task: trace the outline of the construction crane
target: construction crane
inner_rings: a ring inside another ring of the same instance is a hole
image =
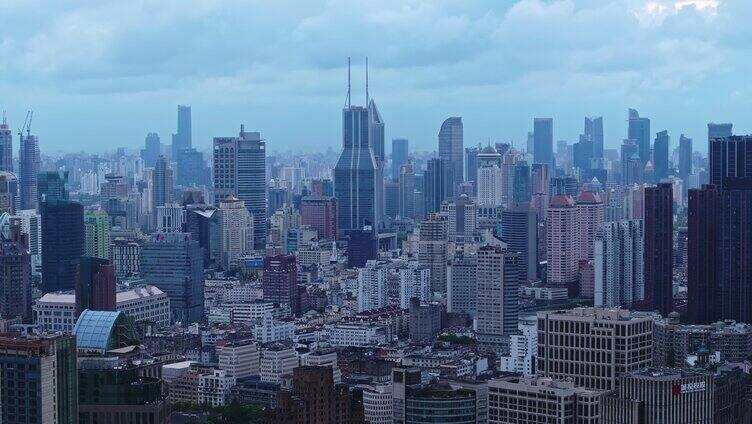
[[[30,129],[33,116],[33,111],[29,110],[26,115],[24,122],[21,128],[18,129],[18,131],[19,139],[23,139],[23,131],[26,130],[27,136],[27,138],[30,134]]]

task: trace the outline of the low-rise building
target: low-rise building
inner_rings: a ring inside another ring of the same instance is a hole
[[[198,379],[197,392],[197,403],[210,405],[214,407],[226,405],[231,388],[235,383],[235,378],[228,376],[226,370],[218,370],[214,369],[211,373],[200,375]]]
[[[343,347],[373,346],[387,341],[385,328],[381,326],[369,324],[345,323],[340,323],[327,326],[327,330],[329,337],[329,341],[332,346]]]
[[[294,335],[294,326],[293,322],[287,321],[276,320],[269,311],[267,312],[260,323],[255,326],[254,334],[257,341],[261,343],[268,343],[287,340],[291,340]]]
[[[675,314],[671,314],[666,318],[657,320],[654,325],[654,345],[653,349],[654,365],[659,366],[681,366],[688,355],[695,353],[703,346],[711,352],[719,352],[722,361],[737,362],[745,360],[752,351],[752,325],[733,321],[722,321],[707,325],[684,325],[679,322],[679,317]]]
[[[260,365],[260,371],[261,381],[281,384],[283,377],[291,375],[294,368],[298,366],[299,362],[295,349],[290,344],[274,343],[264,347],[261,352]]]

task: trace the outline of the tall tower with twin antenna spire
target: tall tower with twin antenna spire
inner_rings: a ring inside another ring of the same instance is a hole
[[[337,200],[338,228],[339,236],[346,236],[351,230],[360,230],[369,225],[374,232],[377,231],[383,210],[383,179],[381,173],[383,158],[383,146],[384,140],[383,123],[374,102],[368,98],[369,94],[366,88],[366,107],[351,105],[350,57],[348,60],[348,87],[346,104],[342,112],[342,136],[343,148],[334,170],[334,193]],[[375,143],[380,145],[380,157],[376,151]],[[368,86],[366,65],[366,87]]]

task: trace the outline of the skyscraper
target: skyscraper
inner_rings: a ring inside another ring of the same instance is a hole
[[[514,164],[513,179],[513,183],[512,202],[517,204],[522,203],[529,203],[531,200],[531,186],[530,167],[526,161],[521,161]]]
[[[728,137],[732,135],[733,127],[733,123],[708,123],[708,139]]]
[[[111,222],[110,218],[106,212],[102,210],[95,211],[86,213],[84,217],[85,239],[85,256],[94,257],[102,259],[110,259],[110,238]]]
[[[555,165],[553,151],[553,118],[534,118],[533,126],[534,126],[533,134],[534,140],[534,162],[547,165],[554,169]]]
[[[242,124],[239,137],[215,137],[213,143],[214,203],[217,207],[221,201],[229,196],[233,196],[243,201],[253,218],[254,226],[254,249],[264,248],[266,244],[266,158],[265,142],[258,132],[245,132]]]
[[[685,187],[687,187],[688,180],[688,176],[692,174],[692,166],[693,146],[692,139],[684,136],[684,134],[681,134],[679,144],[679,157],[678,172],[680,177],[683,181]]]
[[[85,237],[83,208],[81,204],[65,200],[54,200],[48,201],[43,201],[40,206],[42,230],[42,292],[47,293],[55,291],[74,289],[76,281],[76,271],[79,257],[83,256],[85,249]]]
[[[643,300],[644,296],[643,241],[643,220],[622,220],[602,224],[595,235],[594,250],[594,272],[595,276],[594,303],[596,307],[621,307],[629,309]]]
[[[177,133],[172,135],[172,160],[176,161],[178,157],[178,151],[185,149],[190,149],[192,146],[192,136],[191,113],[191,107],[189,106],[178,105],[177,110]]]
[[[177,161],[177,184],[185,187],[194,186],[206,186],[210,185],[210,179],[209,170],[205,163],[203,153],[193,148],[188,149],[182,149],[178,151]]]
[[[157,161],[152,176],[152,207],[156,210],[157,207],[166,205],[174,202],[173,185],[173,173],[171,168],[169,168],[167,161],[163,156],[160,156]]]
[[[452,169],[452,182],[449,193],[454,195],[454,190],[457,185],[463,181],[464,173],[464,168],[463,125],[461,117],[448,117],[442,124],[438,136],[439,141],[438,154],[439,158],[444,159],[445,163]]]
[[[302,198],[300,206],[301,224],[310,226],[316,230],[318,234],[318,238],[322,240],[334,240],[337,236],[337,210],[336,199],[332,197],[320,196],[307,196]]]
[[[709,140],[709,150],[708,161],[710,184],[722,186],[725,179],[729,178],[752,178],[752,136],[728,136],[723,138],[714,138]]]
[[[416,217],[415,204],[415,177],[413,164],[408,162],[408,163],[402,165],[399,174],[399,194],[398,213],[400,217],[413,219]]]
[[[368,224],[376,230],[378,222],[377,192],[378,165],[369,138],[369,109],[361,107],[348,105],[342,112],[343,122],[343,148],[334,170],[334,187],[338,208],[338,231],[345,236],[350,230],[359,230]]]
[[[584,125],[584,134],[587,139],[592,142],[592,157],[596,159],[603,159],[603,153],[604,140],[603,131],[603,121],[602,117],[586,117]]]
[[[297,264],[295,256],[290,256],[280,255],[278,256],[268,256],[264,258],[264,270],[262,280],[263,299],[269,301],[289,306],[293,314],[299,313],[299,293],[297,289]]]
[[[467,314],[470,318],[474,318],[476,314],[477,296],[477,255],[473,254],[466,254],[461,250],[457,250],[447,266],[447,312],[462,313]]]
[[[592,191],[582,191],[578,196],[576,202],[576,206],[578,213],[579,241],[579,260],[584,260],[588,261],[593,260],[593,250],[595,234],[598,229],[605,220],[606,216],[606,207],[602,200],[600,193]]]
[[[376,163],[374,179],[375,185],[375,211],[376,221],[374,222],[375,228],[384,219],[384,170],[386,161],[385,154],[384,127],[384,122],[373,99],[368,102],[368,130],[369,144],[373,150]]]
[[[26,322],[31,321],[31,305],[32,301],[31,284],[31,257],[28,246],[29,240],[28,235],[22,233],[20,223],[10,223],[9,236],[0,241],[0,318],[14,318],[19,317]]]
[[[518,320],[518,290],[524,266],[520,262],[519,253],[509,252],[503,245],[485,245],[478,248],[476,276],[477,280],[477,337],[480,344],[499,345],[503,343],[503,337],[511,334],[517,330]]]
[[[147,167],[155,167],[156,163],[158,159],[161,154],[161,144],[159,136],[157,133],[148,133],[145,139],[145,148],[141,150],[140,156],[144,161],[144,165]]]
[[[60,200],[69,200],[68,171],[52,171],[50,172],[43,172],[38,175],[37,189],[39,205],[45,199],[49,201]]]
[[[91,257],[80,257],[78,266],[76,286],[75,290],[76,316],[79,316],[85,309],[101,311],[114,311],[116,307],[116,285],[114,269],[109,260]]]
[[[465,180],[473,184],[474,193],[477,193],[478,173],[478,155],[480,152],[480,147],[471,147],[465,149],[465,171],[466,173]]]
[[[645,187],[644,252],[645,310],[658,310],[664,317],[674,310],[673,305],[673,206],[672,183],[660,183],[655,187]]]
[[[245,206],[244,202],[234,197],[229,197],[220,202],[219,213],[219,223],[221,231],[220,253],[222,260],[223,268],[227,270],[237,266],[237,262],[242,256],[251,252],[254,246],[253,221],[250,213]]]
[[[427,218],[419,224],[418,231],[419,236],[418,245],[418,261],[421,266],[430,269],[431,287],[432,292],[446,293],[446,258],[449,223],[447,217],[436,214],[430,214]]]
[[[578,277],[579,241],[578,211],[572,198],[567,195],[556,195],[551,198],[547,213],[546,224],[547,246],[547,276],[549,284],[566,286],[574,293]]]
[[[642,117],[640,117],[638,111],[634,109],[628,109],[628,134],[627,138],[634,141],[637,146],[637,153],[642,163],[645,164],[650,158],[650,140],[651,136],[650,125],[650,119]]]
[[[520,262],[524,271],[521,275],[521,281],[530,280],[534,280],[537,275],[537,220],[535,211],[531,208],[529,203],[515,203],[515,204],[503,210],[501,214],[501,239],[507,244],[507,248],[513,252],[518,252],[520,256]]]
[[[424,175],[424,193],[425,201],[424,212],[426,215],[440,211],[441,203],[452,198],[453,194],[453,189],[452,182],[455,180],[453,176],[454,168],[445,159],[439,158],[431,158],[427,164],[427,169]]]
[[[401,166],[408,162],[409,154],[409,148],[408,150],[409,143],[407,139],[392,139],[392,155],[391,153],[392,164],[391,162],[392,179],[399,180],[399,177]]]
[[[358,269],[358,289],[357,293],[358,303],[358,312],[376,309],[386,306],[388,300],[386,288],[387,284],[386,276],[387,272],[386,264],[373,260],[369,260],[364,267]]]
[[[38,137],[27,133],[27,136],[20,135],[19,168],[20,204],[20,209],[37,209],[38,205],[37,184],[37,180],[41,163]]]
[[[0,125],[0,171],[14,172],[13,159],[12,133],[6,121],[5,115],[3,115],[3,119]]]
[[[717,186],[709,185],[704,185],[699,189],[689,189],[688,194],[688,209],[687,272],[687,312],[689,322],[693,324],[710,324],[721,318],[721,311],[716,309],[720,299],[718,293],[722,287],[721,282],[722,275],[719,262],[721,255],[719,240],[721,230],[718,219],[721,209],[721,197]]]
[[[656,184],[668,178],[669,172],[669,162],[670,138],[667,131],[664,130],[657,133],[654,143],[653,155],[654,175]]]
[[[481,150],[477,155],[478,166],[476,170],[477,180],[477,197],[479,205],[488,206],[501,206],[503,202],[503,186],[502,171],[501,167],[502,163],[502,156],[497,152],[495,148],[489,145]]]
[[[201,321],[204,314],[204,293],[203,260],[202,250],[199,246],[198,241],[192,239],[190,233],[159,233],[153,235],[151,239],[142,245],[140,260],[140,267],[141,275],[144,281],[157,287],[167,294],[170,300],[170,306],[173,322],[191,323]]]
[[[43,423],[74,424],[79,423],[78,410],[78,380],[76,350],[76,342],[74,337],[61,335],[27,336],[5,334],[0,337],[0,368],[15,370],[3,373],[3,385],[14,389],[5,389],[0,407],[0,413],[3,423]]]

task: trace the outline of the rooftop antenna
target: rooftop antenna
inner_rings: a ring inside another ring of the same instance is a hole
[[[368,56],[366,56],[366,107],[368,107],[368,99],[369,101],[368,92]]]
[[[350,62],[350,58],[348,55],[348,76],[347,97],[347,107],[350,108],[351,106],[351,80],[350,69],[351,65]]]
[[[6,112],[6,110],[3,110],[3,125],[7,125]]]

